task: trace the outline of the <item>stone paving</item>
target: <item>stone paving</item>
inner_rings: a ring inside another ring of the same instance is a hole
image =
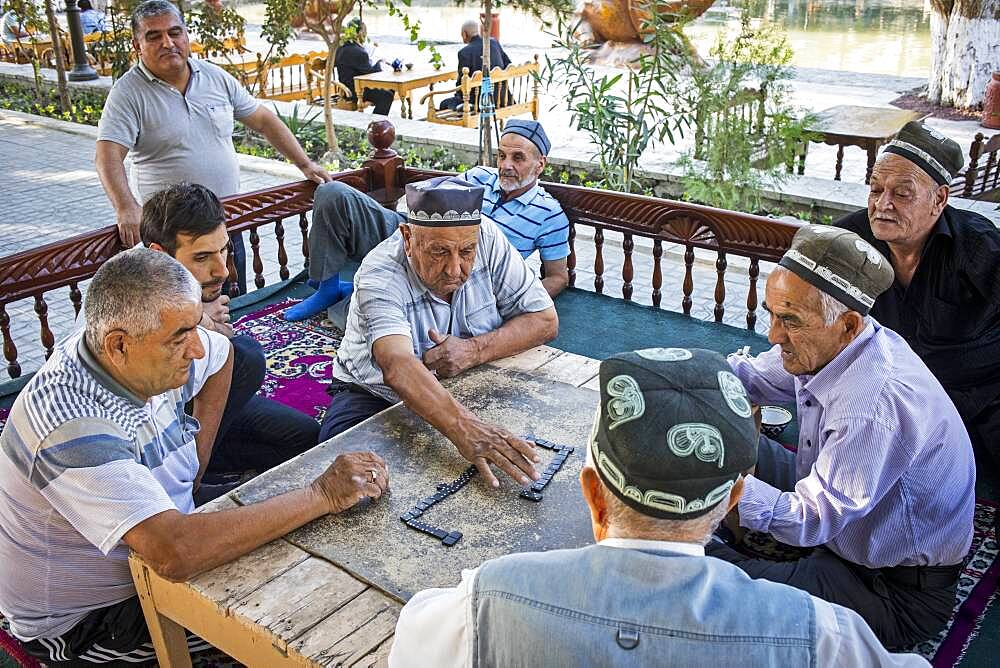
[[[93,128],[75,128],[72,133],[51,127],[69,127],[65,124],[28,122],[30,117],[0,111],[0,160],[9,167],[0,176],[0,192],[4,193],[6,218],[0,225],[0,256],[6,256],[114,223],[115,215],[100,183],[93,164],[95,145]],[[6,307],[23,374],[35,371],[45,359],[39,340],[39,327],[32,300],[23,300]],[[747,280],[745,266],[733,257],[726,278],[725,322],[745,328]],[[700,254],[694,270],[695,286],[692,315],[705,319],[713,319],[715,274],[714,254]],[[72,332],[76,317],[66,289],[45,295],[49,324],[57,341]],[[664,281],[662,307],[680,311],[683,263],[678,252],[665,247],[663,262]],[[287,168],[271,161],[241,160],[259,165],[274,164],[268,172],[245,167],[240,171],[243,192],[292,181]],[[595,250],[586,230],[581,229],[577,242],[577,287],[593,290]],[[652,257],[637,242],[633,299],[638,303],[651,304]],[[610,233],[605,246],[605,295],[621,296],[622,253]],[[278,281],[277,245],[272,228],[261,228],[261,251],[267,285]],[[296,224],[292,221],[285,225],[289,267],[293,274],[302,267],[301,238]],[[758,331],[764,331],[766,314],[758,309]],[[7,371],[1,371],[0,379],[7,379]]]

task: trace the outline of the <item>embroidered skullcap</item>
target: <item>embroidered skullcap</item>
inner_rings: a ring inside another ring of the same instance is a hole
[[[964,164],[964,158],[960,145],[932,128],[912,120],[904,126],[895,139],[887,144],[882,153],[897,154],[912,162],[929,175],[940,185],[949,184],[960,172]]]
[[[601,398],[589,445],[592,464],[605,485],[613,494],[639,513],[663,519],[692,519],[701,516],[726,499],[739,476],[756,463],[758,438],[749,400],[743,385],[720,354],[704,349],[655,348],[617,354],[601,362],[599,375]]]
[[[877,297],[892,285],[894,278],[894,270],[888,261],[872,246],[851,231],[826,225],[809,225],[801,227],[794,237],[791,246],[778,263],[823,292],[835,298],[852,310],[867,315]]]
[[[542,156],[547,156],[551,146],[550,142],[541,124],[534,120],[512,119],[507,121],[501,134],[501,136],[512,133],[523,136],[534,144]]]
[[[412,224],[431,227],[447,227],[476,225],[480,224],[484,188],[452,176],[444,176],[406,185],[405,190],[406,203],[409,211],[407,221]]]

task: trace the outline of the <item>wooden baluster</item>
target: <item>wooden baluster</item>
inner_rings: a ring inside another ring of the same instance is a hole
[[[284,245],[284,230],[282,221],[279,219],[275,221],[275,235],[278,247],[279,275],[282,281],[289,279],[288,258]]]
[[[653,253],[654,263],[652,279],[652,302],[655,307],[660,307],[662,296],[661,288],[662,286],[662,279],[661,260],[663,252],[661,240],[655,239],[653,245]]]
[[[568,284],[569,287],[574,287],[575,283],[576,273],[575,269],[576,265],[575,240],[576,232],[574,223],[570,223],[568,237],[568,242],[570,250],[570,253],[567,260]]]
[[[256,227],[250,230],[250,241],[252,249],[253,259],[254,281],[255,287],[259,289],[265,286],[265,280],[262,273],[263,269],[263,264],[260,252],[260,238]]]
[[[78,287],[76,282],[70,284],[70,298],[74,308],[75,316],[79,316],[82,306],[82,295]]]
[[[836,162],[835,175],[834,180],[841,180],[841,175],[843,164],[844,149],[844,145],[838,145],[838,150],[836,156]]]
[[[34,297],[34,310],[38,318],[40,325],[41,341],[45,350],[45,358],[48,359],[52,354],[54,347],[54,336],[48,325],[47,316],[48,307],[42,295],[39,294]]]
[[[758,258],[754,256],[751,260],[749,268],[749,279],[750,283],[747,300],[747,314],[746,318],[747,324],[747,329],[754,331],[757,319],[756,308],[758,304],[757,289],[757,282],[759,274],[759,262]]]
[[[10,378],[18,378],[21,374],[21,368],[17,360],[17,349],[10,332],[9,326],[10,320],[4,305],[0,304],[0,334],[2,334],[4,356],[7,361],[7,371]]]
[[[604,235],[602,227],[596,227],[594,236],[595,252],[594,272],[595,276],[594,282],[595,290],[598,294],[602,294],[604,284],[603,273],[604,269],[603,248]]]
[[[715,322],[722,322],[724,314],[724,303],[726,291],[725,288],[725,272],[727,267],[726,252],[719,250],[716,264],[717,272],[717,280],[715,290],[715,306],[714,310]]]
[[[632,281],[634,274],[632,255],[634,247],[634,241],[631,233],[624,233],[622,246],[624,254],[624,260],[622,272],[623,284],[622,289],[623,299],[627,301],[631,300],[633,289]]]
[[[306,270],[309,266],[309,254],[308,231],[308,222],[305,212],[299,214],[299,226],[302,237],[302,252],[304,260],[303,265]]]
[[[685,315],[690,315],[692,304],[691,295],[693,291],[693,275],[694,251],[693,246],[687,245],[684,256],[685,268],[685,274],[682,286],[683,293],[682,304],[682,310]]]

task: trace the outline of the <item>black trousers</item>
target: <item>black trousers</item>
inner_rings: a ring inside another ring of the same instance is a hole
[[[380,115],[388,115],[395,96],[394,91],[379,89],[373,89],[369,88],[364,91],[363,100],[373,103],[374,105],[373,113]]]
[[[137,595],[119,603],[92,611],[68,632],[58,637],[39,639],[24,643],[25,650],[46,665],[52,667],[77,667],[98,665],[119,667],[134,666],[139,663],[155,661],[155,654]],[[187,637],[189,651],[196,652],[210,649],[211,645],[188,632]]]
[[[233,376],[229,394],[206,473],[215,475],[253,470],[264,472],[318,444],[319,425],[316,420],[294,409],[256,394],[263,382],[266,367],[262,348],[257,341],[247,336],[237,336],[232,339],[234,354]]]
[[[323,442],[341,433],[383,410],[394,405],[356,385],[335,381],[327,391],[333,397],[322,422],[319,435],[319,441]]]

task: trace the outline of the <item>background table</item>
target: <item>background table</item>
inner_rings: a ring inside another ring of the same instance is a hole
[[[155,573],[140,557],[132,553],[130,564],[160,666],[190,666],[183,630],[188,629],[248,666],[308,666],[325,665],[370,666],[385,665],[401,603],[326,560],[315,557],[282,538],[265,545],[244,556],[183,583],[169,582]],[[492,364],[498,367],[511,369],[589,389],[596,389],[599,361],[542,346]],[[236,503],[226,496],[204,507],[208,511],[232,507]],[[458,583],[461,574],[455,573],[454,584]]]
[[[850,145],[857,146],[866,150],[868,159],[865,183],[869,183],[879,147],[891,141],[907,122],[924,119],[928,114],[903,109],[840,105],[819,112],[813,122],[806,129],[820,135],[819,142],[838,146],[835,176],[835,180],[841,180],[844,147]],[[804,165],[804,156],[800,165]]]
[[[366,89],[380,89],[393,91],[401,100],[401,116],[413,119],[412,98],[412,91],[426,87],[432,90],[435,83],[457,79],[456,72],[449,70],[404,70],[396,73],[390,69],[386,71],[382,71],[369,74],[356,76],[354,80],[355,89],[358,100],[362,100]]]

